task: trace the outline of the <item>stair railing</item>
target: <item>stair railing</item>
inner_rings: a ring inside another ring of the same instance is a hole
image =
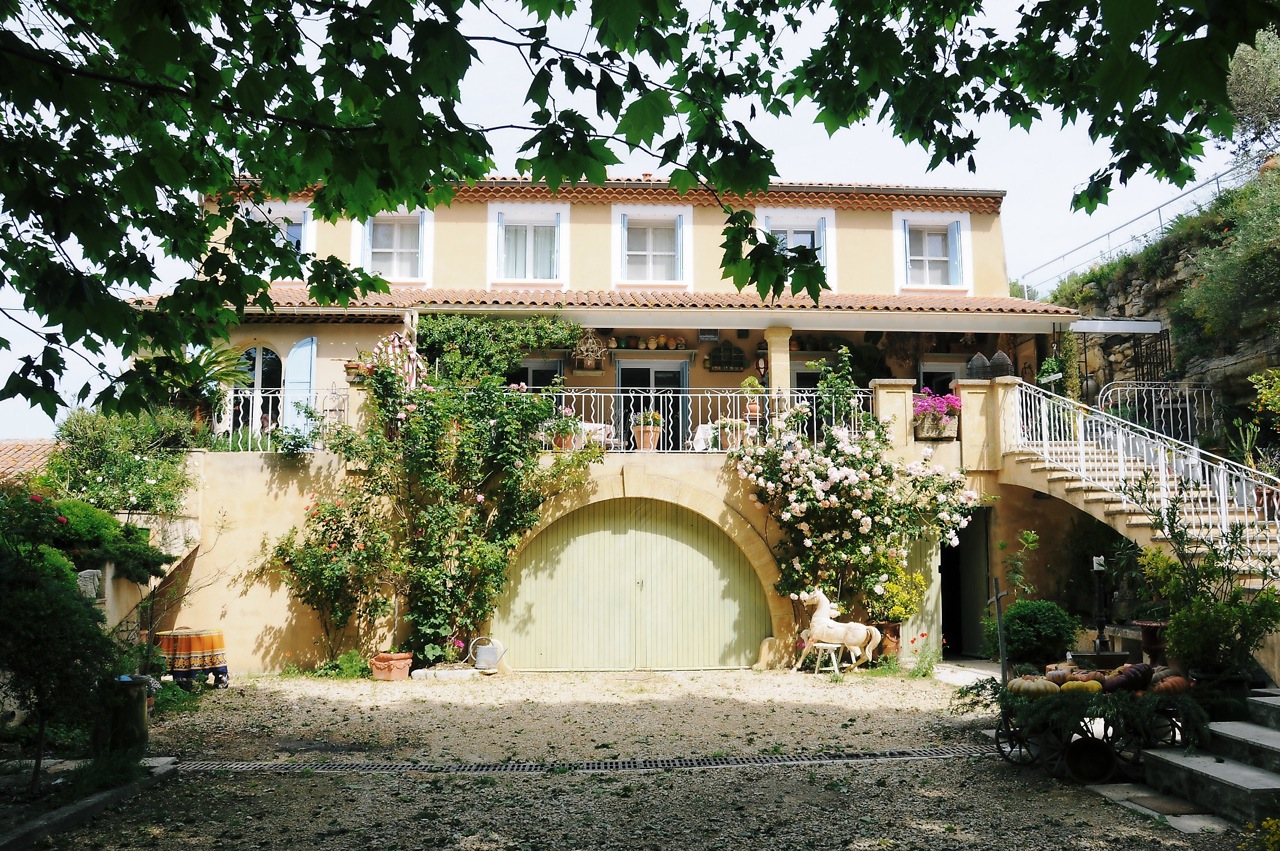
[[[1245,543],[1263,553],[1280,553],[1280,479],[1133,423],[1022,382],[1013,395],[1017,426],[1007,448],[1032,453],[1050,464],[1078,477],[1083,483],[1113,495],[1125,505],[1133,504],[1135,491],[1145,479],[1154,508],[1167,510],[1171,497],[1179,497],[1182,518],[1191,532],[1200,536],[1221,534],[1237,523],[1244,527]]]

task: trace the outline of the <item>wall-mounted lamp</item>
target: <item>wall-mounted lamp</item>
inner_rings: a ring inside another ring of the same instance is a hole
[[[760,356],[755,361],[755,367],[761,378],[767,377],[768,370],[768,361],[766,357]]]

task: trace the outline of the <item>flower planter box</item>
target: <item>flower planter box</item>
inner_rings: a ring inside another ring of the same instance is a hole
[[[408,678],[412,662],[412,653],[384,653],[378,654],[370,660],[370,665],[373,679],[377,680],[388,681],[404,680]]]
[[[915,436],[916,440],[955,440],[958,436],[958,418],[952,418],[947,422],[936,420],[922,421],[914,424]]]

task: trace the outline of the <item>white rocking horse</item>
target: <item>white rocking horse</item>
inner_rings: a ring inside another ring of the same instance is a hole
[[[870,654],[880,645],[881,633],[876,627],[857,623],[841,623],[833,620],[838,611],[820,588],[813,591],[790,595],[793,600],[798,600],[807,606],[816,607],[810,621],[810,629],[802,633],[806,644],[792,671],[797,671],[813,647],[818,644],[835,644],[849,650],[853,668],[870,661]]]

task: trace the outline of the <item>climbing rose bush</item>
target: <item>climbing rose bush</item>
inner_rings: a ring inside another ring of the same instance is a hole
[[[963,472],[949,472],[927,460],[907,464],[890,458],[886,426],[866,415],[852,427],[827,427],[820,442],[805,437],[803,426],[810,413],[803,404],[794,409],[762,444],[742,448],[730,454],[739,477],[755,487],[751,499],[766,508],[784,534],[775,548],[782,576],[775,588],[784,595],[819,586],[846,607],[885,590],[884,578],[904,575],[911,544],[920,539],[933,536],[955,547],[959,530],[966,527],[979,495],[966,487]]]

